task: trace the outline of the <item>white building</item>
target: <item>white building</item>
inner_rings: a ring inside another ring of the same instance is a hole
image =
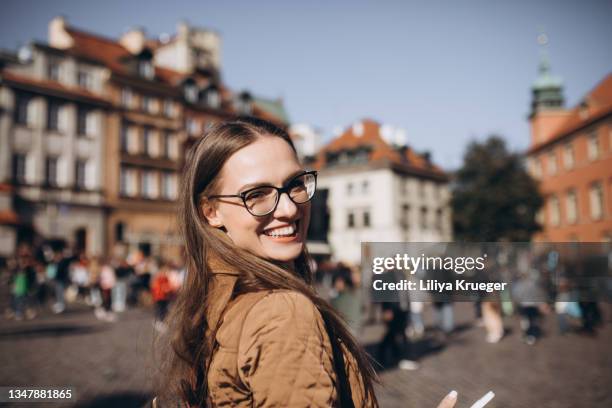
[[[39,236],[51,239],[67,239],[69,245],[74,245],[93,254],[102,252],[104,244],[103,168],[105,117],[109,105],[103,92],[107,69],[92,61],[82,59],[43,44],[34,43],[20,51],[19,61],[5,59],[0,75],[0,184],[11,184],[15,187],[11,191],[14,212],[18,215],[17,239],[27,241]]]
[[[355,265],[360,263],[362,242],[395,242],[399,241],[422,242],[443,242],[452,240],[450,194],[447,175],[438,167],[430,162],[427,156],[418,154],[405,145],[405,132],[367,120],[363,120],[355,124],[320,150],[313,166],[319,170],[318,189],[326,192],[330,217],[328,239],[334,260],[345,262]]]
[[[322,145],[322,136],[318,130],[307,124],[292,124],[289,129],[289,133],[295,146],[300,158],[314,157]]]

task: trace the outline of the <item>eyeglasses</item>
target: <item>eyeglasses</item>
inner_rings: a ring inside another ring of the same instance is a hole
[[[279,202],[281,193],[287,193],[288,197],[296,204],[302,204],[311,200],[315,193],[316,187],[317,171],[308,171],[298,175],[290,180],[285,186],[280,188],[272,186],[260,186],[250,189],[239,194],[229,195],[215,195],[207,197],[210,199],[232,197],[237,197],[242,199],[245,207],[253,216],[265,216],[275,211]]]

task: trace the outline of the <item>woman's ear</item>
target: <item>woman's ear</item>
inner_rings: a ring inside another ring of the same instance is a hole
[[[201,202],[201,210],[203,215],[211,226],[217,228],[223,228],[224,226],[221,215],[218,210],[216,206],[210,201],[204,197]]]

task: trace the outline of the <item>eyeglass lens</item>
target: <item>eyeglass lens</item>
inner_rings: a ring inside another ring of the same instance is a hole
[[[276,205],[278,197],[278,190],[273,187],[259,187],[248,192],[244,199],[248,210],[255,215],[264,215],[271,212]],[[293,179],[288,186],[289,190],[288,192],[289,196],[293,202],[299,204],[304,203],[310,200],[314,194],[316,182],[314,174],[304,174]]]

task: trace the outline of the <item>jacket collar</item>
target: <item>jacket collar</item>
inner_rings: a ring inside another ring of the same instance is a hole
[[[239,270],[225,262],[217,254],[209,254],[207,258],[207,264],[211,275],[210,286],[208,296],[209,299],[206,313],[209,326],[207,330],[207,336],[210,332],[210,329],[217,326],[225,309],[232,298],[233,290],[239,275]]]
[[[238,269],[222,260],[217,254],[212,253],[207,256],[207,263],[210,273],[214,275],[220,274],[238,276],[240,273]]]

